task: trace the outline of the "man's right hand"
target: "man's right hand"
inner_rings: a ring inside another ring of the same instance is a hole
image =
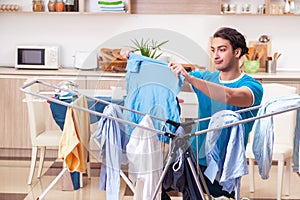
[[[180,77],[179,76],[181,73],[184,77],[188,76],[188,73],[185,69],[181,64],[177,63],[170,62],[168,65],[171,70],[175,75],[176,77]]]

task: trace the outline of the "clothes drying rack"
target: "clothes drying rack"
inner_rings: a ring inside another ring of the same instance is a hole
[[[68,92],[74,95],[84,95],[79,92],[64,88],[39,80],[33,80],[20,87],[20,90],[26,93],[67,107],[71,107],[97,116],[102,117],[109,119],[132,126],[137,127],[151,131],[155,132],[162,135],[170,138],[170,147],[168,157],[157,186],[153,195],[151,199],[154,200],[157,194],[169,167],[174,159],[175,154],[177,149],[180,148],[186,149],[188,141],[192,137],[212,131],[220,130],[224,128],[227,128],[241,124],[268,117],[280,114],[291,111],[300,109],[300,105],[298,106],[291,107],[287,109],[259,116],[255,116],[245,119],[223,125],[222,126],[189,133],[186,133],[182,136],[177,136],[172,133],[160,130],[147,127],[125,120],[109,116],[93,110],[88,109],[65,102],[39,93],[28,90],[27,88],[35,84],[39,84],[55,89],[62,91]],[[171,120],[162,119],[155,116],[149,116],[152,118],[170,124],[176,127],[189,125],[211,119],[211,117],[200,119],[190,121],[182,123],[175,122]],[[187,154],[187,160],[190,167],[198,189],[202,198],[205,199],[201,185],[191,160],[190,155]],[[42,200],[51,189],[59,180],[67,170],[67,168],[63,168],[62,170],[56,177],[48,186],[45,190],[37,199]],[[134,187],[129,179],[124,173],[119,173],[130,188],[134,193]],[[260,105],[239,110],[234,112],[240,113],[259,109],[262,106]],[[110,104],[112,103],[97,98],[85,95],[86,97],[101,103]],[[147,114],[138,111],[129,109],[123,106],[117,105],[122,109],[137,113],[138,114],[145,115]],[[207,194],[209,194],[204,180],[200,170],[200,178],[204,185],[204,189],[206,190]],[[197,172],[199,173],[199,169]]]
[[[34,91],[28,90],[27,88],[35,84],[39,84],[56,90],[67,92],[75,96],[79,96],[82,95],[80,92],[61,87],[39,80],[33,80],[25,84],[19,89],[26,93],[45,100],[68,107],[71,107],[97,116],[102,117],[109,119],[132,126],[137,127],[144,129],[163,135],[167,137],[173,138],[175,136],[171,133],[147,127],[128,121],[122,119],[109,116],[93,110],[74,105],[71,103],[65,102],[55,98],[44,95]],[[51,189],[58,181],[63,175],[66,172],[67,168],[63,168],[62,170],[56,177],[49,185],[43,193],[37,199],[42,200]],[[175,122],[171,120],[166,120],[155,116],[149,115],[153,119],[159,120],[166,124],[170,124],[174,126],[179,126],[179,123]],[[134,187],[126,175],[122,171],[119,173],[129,187],[134,193]],[[113,103],[90,96],[84,95],[85,96],[90,99],[95,101],[106,104],[111,104]],[[146,113],[143,113],[136,110],[129,109],[123,106],[118,105],[121,109],[136,113],[142,115],[146,115]]]

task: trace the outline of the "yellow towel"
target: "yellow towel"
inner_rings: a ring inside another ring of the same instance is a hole
[[[81,172],[85,172],[87,164],[88,146],[89,137],[90,133],[90,116],[88,112],[85,112],[75,108],[68,107],[66,114],[62,137],[60,141],[59,150],[58,155],[59,153],[59,158],[63,159],[69,171],[74,172],[74,171]],[[84,108],[88,108],[87,102],[85,96],[80,96],[77,100],[73,102],[73,105],[79,106]]]

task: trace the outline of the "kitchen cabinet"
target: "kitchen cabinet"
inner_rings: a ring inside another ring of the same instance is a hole
[[[297,93],[300,94],[300,81],[297,81],[283,80],[272,81],[268,80],[261,80],[262,85],[263,84],[274,83],[283,84],[289,86],[296,87],[297,89]]]
[[[0,156],[9,157],[20,157],[29,158],[31,154],[31,147],[29,130],[26,104],[23,101],[26,94],[18,89],[20,88],[28,78],[35,79],[40,79],[46,82],[56,85],[62,81],[71,80],[78,83],[80,89],[97,90],[102,89],[109,90],[111,86],[118,86],[126,89],[125,73],[114,73],[99,71],[81,71],[73,69],[47,70],[17,70],[13,68],[0,68],[0,89],[2,93],[0,100],[0,135],[1,138],[0,143]],[[248,74],[262,83],[279,83],[297,87],[300,95],[300,72],[279,72],[272,74],[258,72],[260,73]],[[49,106],[49,104],[45,103],[45,114],[48,115],[47,124],[47,129],[57,129],[59,128],[53,120]],[[182,97],[185,101],[186,106],[194,106],[192,102],[193,94],[183,95]],[[54,148],[47,152],[46,158],[57,158],[57,149]],[[184,115],[193,117],[197,114],[186,108]],[[39,88],[45,92],[49,91],[49,89],[43,87]],[[193,111],[197,111],[195,108]]]
[[[10,149],[12,148],[19,149],[15,155],[7,155],[5,156],[30,157],[31,142],[30,139],[29,126],[27,112],[27,104],[22,100],[25,100],[25,93],[19,89],[24,83],[28,78],[36,79],[40,79],[45,81],[49,83],[57,85],[60,81],[70,80],[75,81],[79,84],[81,88],[85,88],[86,80],[81,78],[75,77],[66,77],[62,76],[52,77],[26,76],[15,75],[11,76],[1,75],[0,78],[0,88],[2,92],[0,103],[0,108],[2,112],[0,114],[0,125],[1,135],[0,148]],[[44,111],[47,118],[46,128],[50,130],[59,128],[53,120],[49,106],[49,104],[45,102],[45,106]],[[43,87],[39,87],[41,91],[46,91],[47,89]],[[58,152],[54,151],[52,156],[56,157]],[[51,154],[51,151],[48,152]]]
[[[260,73],[248,74],[251,76],[262,83],[263,84],[273,83],[277,83],[295,87],[297,88],[298,94],[300,94],[300,72],[284,72],[270,73],[266,73],[258,72]]]
[[[57,86],[62,81],[71,80],[79,84],[79,89],[110,89],[110,86],[121,86],[125,89],[125,74],[107,73],[103,76],[103,72],[88,71],[80,73],[76,70],[16,70],[12,68],[5,68],[0,70],[0,89],[2,93],[0,100],[0,107],[1,111],[0,116],[0,128],[1,132],[0,149],[2,149],[0,156],[9,157],[25,157],[29,158],[31,154],[31,143],[30,138],[26,103],[22,101],[25,99],[25,93],[19,89],[27,79],[38,79]],[[44,111],[47,116],[47,123],[46,128],[50,130],[59,128],[53,119],[48,103],[45,102],[45,107]],[[53,148],[47,151],[46,158],[57,158],[57,149]],[[53,92],[53,88],[49,89],[42,85],[41,84],[39,89],[45,93]],[[48,95],[53,96],[53,93]]]

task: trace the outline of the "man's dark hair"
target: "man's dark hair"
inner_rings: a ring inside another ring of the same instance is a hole
[[[219,37],[221,38],[229,41],[232,47],[233,51],[234,51],[239,48],[241,49],[241,53],[240,57],[244,56],[243,55],[248,53],[248,50],[244,36],[241,33],[234,29],[226,27],[222,27],[224,28],[220,28],[217,32],[214,33],[213,37],[215,38]]]

